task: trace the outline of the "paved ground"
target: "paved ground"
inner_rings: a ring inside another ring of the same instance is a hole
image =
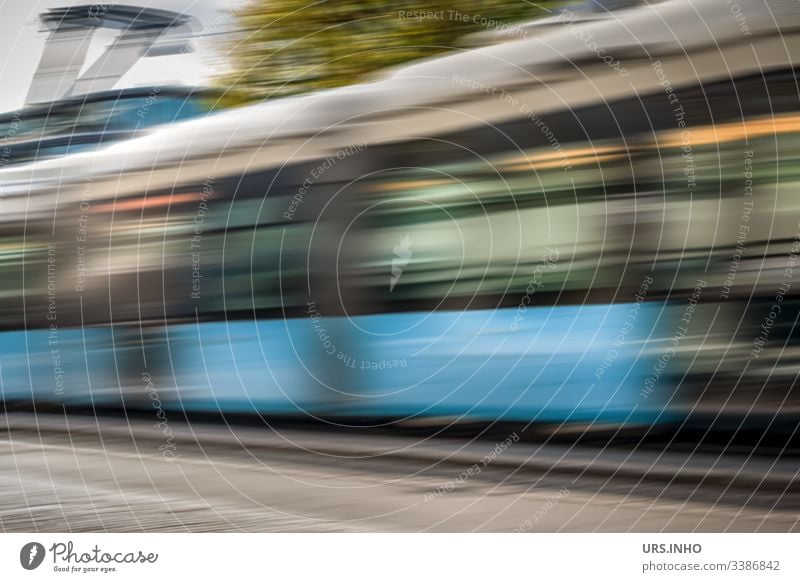
[[[575,448],[517,442],[486,460],[501,439],[472,442],[404,436],[360,436],[294,429],[232,428],[226,426],[170,424],[170,441],[155,423],[142,420],[72,418],[10,415],[0,420],[0,531],[667,531],[800,531],[800,493],[797,461],[620,450]]]

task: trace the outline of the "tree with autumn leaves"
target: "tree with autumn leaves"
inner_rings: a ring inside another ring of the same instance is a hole
[[[230,68],[214,82],[222,91],[218,106],[234,106],[262,100],[352,84],[370,78],[376,71],[463,47],[463,37],[471,33],[503,28],[513,23],[547,16],[554,2],[536,3],[525,0],[319,0],[252,0],[234,13],[239,32],[222,47]]]

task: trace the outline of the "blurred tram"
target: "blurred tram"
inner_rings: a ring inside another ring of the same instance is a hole
[[[144,88],[140,87],[97,92],[35,105],[0,115],[0,135],[3,139],[3,149],[0,158],[0,167],[46,159],[99,148],[114,142],[132,138],[144,130],[163,123],[172,123],[205,113],[205,103],[213,98],[208,92],[180,86],[157,86]]]
[[[800,58],[800,12],[796,1],[742,2],[740,16],[714,0],[675,0],[619,11],[610,19],[584,21],[562,13],[563,25],[540,34],[408,66],[372,83],[270,102],[178,124],[102,150],[2,170],[0,383],[3,400],[192,411],[252,413],[378,424],[415,419],[507,421],[556,424],[653,425],[703,413],[711,424],[733,414],[772,423],[779,413],[797,411],[797,283],[791,280],[800,242],[800,113],[796,64]]]

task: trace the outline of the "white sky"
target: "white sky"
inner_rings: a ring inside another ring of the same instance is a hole
[[[242,0],[124,0],[120,2],[104,0],[101,4],[126,4],[183,12],[196,18],[205,35],[194,40],[195,52],[181,55],[142,59],[123,78],[117,87],[174,83],[194,85],[201,84],[224,63],[217,49],[219,41],[223,38],[219,33],[230,30],[231,20],[228,13],[233,8],[242,4]],[[37,20],[38,14],[51,8],[92,3],[92,0],[0,0],[0,96],[0,113],[16,109],[23,105],[34,72],[39,62],[47,36]],[[114,34],[110,31],[100,31],[95,36],[87,58],[86,67],[102,53]]]

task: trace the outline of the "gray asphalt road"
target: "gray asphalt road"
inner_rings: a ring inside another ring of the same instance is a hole
[[[0,423],[0,530],[5,531],[566,531],[799,531],[800,495],[797,485],[797,466],[794,462],[709,456],[546,446],[514,441],[498,453],[496,447],[503,439],[476,442],[376,436],[362,437],[298,430],[171,424],[168,435],[152,421],[8,415]]]

